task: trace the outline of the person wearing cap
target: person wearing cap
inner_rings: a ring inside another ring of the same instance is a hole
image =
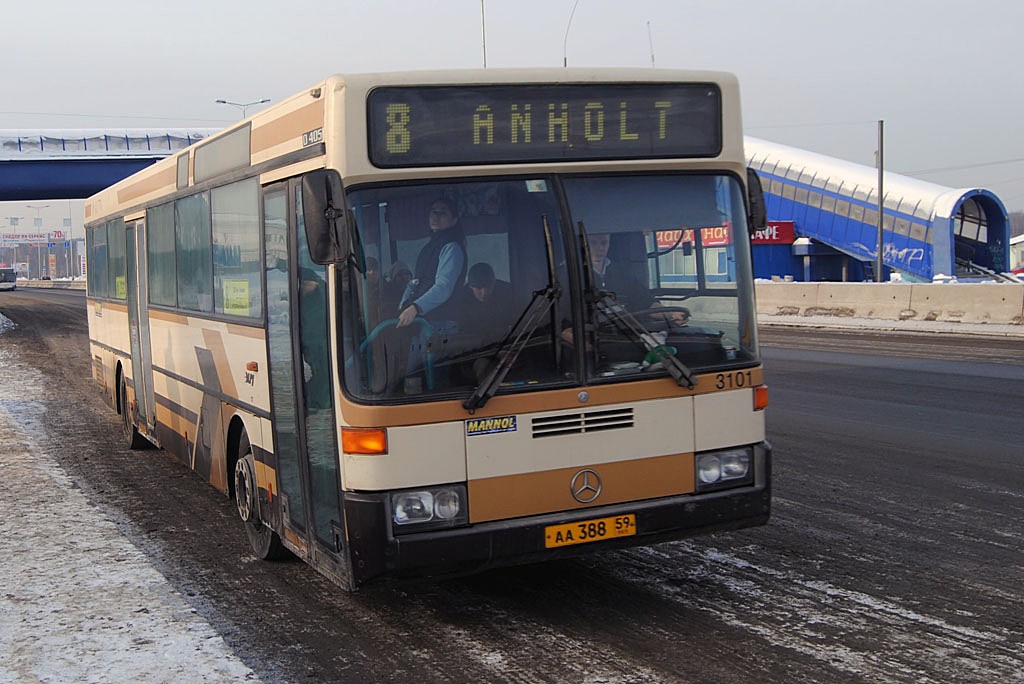
[[[515,312],[513,290],[510,283],[496,278],[493,268],[487,262],[477,262],[469,269],[465,293],[463,299],[460,316],[464,323],[463,330],[483,336],[488,341],[500,340],[514,321]]]

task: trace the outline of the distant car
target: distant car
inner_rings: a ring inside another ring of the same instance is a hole
[[[44,275],[39,279],[44,280],[51,280],[51,277],[48,275]]]

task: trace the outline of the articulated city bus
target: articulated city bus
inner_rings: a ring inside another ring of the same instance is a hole
[[[255,555],[271,560],[293,552],[347,589],[381,576],[458,573],[763,524],[769,518],[771,449],[764,432],[767,395],[758,348],[749,233],[764,220],[760,187],[745,168],[738,84],[728,73],[663,70],[557,69],[430,72],[334,76],[99,193],[86,203],[90,340],[95,382],[122,418],[128,446],[159,445],[235,500]]]

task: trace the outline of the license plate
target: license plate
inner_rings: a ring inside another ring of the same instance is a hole
[[[545,530],[545,548],[551,548],[591,542],[613,538],[636,535],[636,523],[634,514],[623,515],[589,520],[566,524],[547,526]]]

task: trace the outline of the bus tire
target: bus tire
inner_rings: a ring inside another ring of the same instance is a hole
[[[120,398],[120,409],[124,439],[126,446],[132,450],[139,450],[144,449],[148,446],[148,442],[139,432],[132,419],[127,400],[126,382],[123,374],[121,374],[119,386]]]
[[[247,436],[243,433],[239,439],[238,456],[234,471],[234,490],[237,508],[245,529],[251,547],[255,555],[262,560],[278,560],[287,558],[290,554],[283,544],[279,535],[263,522],[260,516],[258,502],[258,489],[255,474],[254,457]]]

